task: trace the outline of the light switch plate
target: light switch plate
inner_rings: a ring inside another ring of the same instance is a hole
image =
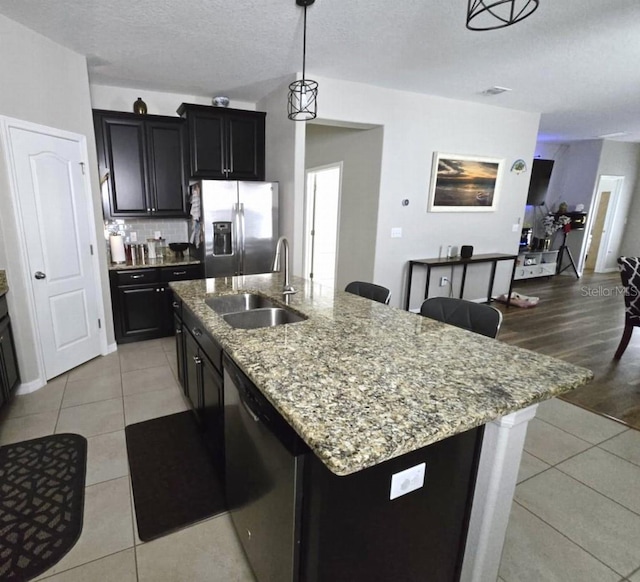
[[[391,238],[401,238],[402,236],[402,228],[400,227],[395,227],[391,229]]]
[[[520,225],[518,224],[513,224],[512,227],[512,232],[516,232],[520,231]]]
[[[391,500],[423,487],[426,473],[426,463],[422,463],[392,475],[390,494],[390,500]]]

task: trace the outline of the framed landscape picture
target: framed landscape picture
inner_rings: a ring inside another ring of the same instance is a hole
[[[428,211],[435,212],[473,212],[494,211],[497,205],[503,160],[492,158],[446,154],[435,152],[432,170],[431,184],[428,203]]]

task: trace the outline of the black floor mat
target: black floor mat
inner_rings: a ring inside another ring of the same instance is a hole
[[[191,411],[187,411],[127,426],[125,430],[139,538],[146,542],[226,510],[223,483],[202,441],[200,430]]]
[[[55,564],[75,545],[82,531],[85,487],[87,441],[84,437],[74,434],[58,434],[0,447],[0,580],[11,580],[22,581],[34,578]]]

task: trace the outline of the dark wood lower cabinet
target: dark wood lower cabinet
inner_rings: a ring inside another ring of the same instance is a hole
[[[164,288],[160,285],[151,285],[149,286],[140,286],[122,287],[118,289],[118,302],[120,310],[120,326],[121,338],[148,339],[165,335],[170,335],[171,330],[167,323],[165,303],[167,301]]]
[[[185,380],[184,376],[185,372],[185,335],[182,320],[177,314],[174,314],[175,343],[176,349],[176,358],[178,379],[181,386],[185,386]],[[174,310],[180,306],[174,302],[173,306]]]
[[[193,314],[178,301],[173,302],[176,337],[176,354],[178,366],[178,375],[184,394],[188,399],[201,427],[204,441],[216,466],[222,472],[224,465],[223,398],[222,351],[219,345],[202,329],[200,324]]]
[[[203,278],[203,266],[199,264],[116,270],[110,271],[110,281],[116,343],[125,343],[169,336],[174,333],[173,294],[169,286],[170,281],[197,279]]]
[[[8,312],[6,298],[4,296],[0,298],[0,408],[9,401],[20,380],[17,358],[11,325],[11,321]]]
[[[185,372],[184,376],[185,380],[184,388],[185,392],[197,417],[201,420],[202,397],[201,394],[202,391],[200,379],[199,369],[201,361],[199,346],[191,334],[188,332],[185,333]]]
[[[202,356],[200,366],[200,377],[202,389],[202,404],[201,413],[204,433],[205,443],[218,467],[222,468],[224,464],[224,440],[222,403],[223,395],[223,380],[220,373],[207,357]]]

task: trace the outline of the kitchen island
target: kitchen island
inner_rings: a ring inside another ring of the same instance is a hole
[[[486,424],[460,580],[495,580],[527,423],[535,412],[535,404],[588,382],[592,375],[588,370],[403,311],[300,279],[292,281],[298,292],[288,298],[288,307],[308,317],[304,322],[252,330],[234,329],[205,304],[207,297],[251,291],[285,304],[281,294],[282,278],[277,274],[170,283],[173,290],[209,333],[296,432],[327,469],[337,476],[354,475]]]

